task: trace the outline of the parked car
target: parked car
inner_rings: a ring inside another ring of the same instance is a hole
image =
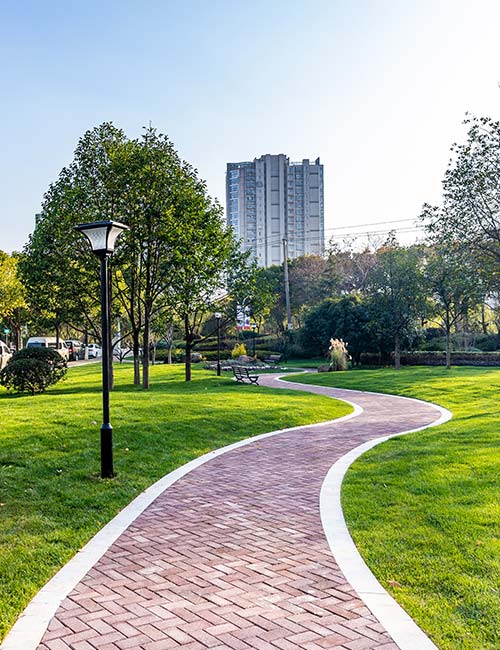
[[[88,358],[97,358],[102,356],[102,350],[100,346],[96,344],[90,344],[88,345],[87,346],[88,354]]]
[[[57,341],[56,337],[30,337],[27,342],[26,346],[27,348],[34,347],[43,347],[55,349],[66,361],[69,360],[69,350],[66,345],[65,341],[61,340]]]
[[[80,359],[82,356],[83,351],[83,347],[81,342],[76,340],[66,340],[65,343],[68,348],[69,352],[69,360],[74,361]]]
[[[7,363],[11,357],[13,355],[12,354],[10,350],[5,343],[4,343],[0,341],[0,369],[4,368]]]

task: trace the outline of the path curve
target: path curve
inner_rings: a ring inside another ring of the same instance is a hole
[[[405,398],[281,382],[275,374],[261,377],[261,385],[321,393],[356,403],[363,410],[356,417],[286,430],[276,435],[263,435],[213,454],[210,462],[194,463],[190,473],[176,471],[181,477],[151,503],[126,529],[63,600],[39,644],[27,645],[28,635],[20,620],[1,646],[6,650],[161,650],[178,647],[186,650],[223,649],[246,650],[319,650],[330,647],[345,650],[404,650],[404,644],[394,639],[354,591],[332,554],[321,523],[319,497],[322,485],[331,465],[365,442],[435,424],[443,414],[433,405]],[[56,597],[47,590],[45,598]]]

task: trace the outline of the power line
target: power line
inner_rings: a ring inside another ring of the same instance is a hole
[[[415,233],[424,231],[424,225],[420,226],[409,226],[401,228],[392,228],[372,231],[372,230],[362,232],[342,233],[335,235],[331,235],[328,239],[345,239],[350,237],[363,237],[388,234],[392,232],[402,234]],[[262,236],[257,238],[244,240],[244,244],[268,244],[266,245],[273,244],[280,245],[282,237],[278,234],[271,237]],[[294,236],[294,240],[299,242],[314,241],[318,239],[317,236],[308,235],[300,236],[296,234]]]
[[[336,230],[342,230],[354,228],[367,228],[371,226],[383,225],[397,223],[402,223],[410,221],[414,222],[417,218],[406,218],[408,219],[394,220],[390,220],[365,224],[360,224],[349,226],[339,226],[337,227],[325,228],[325,231]]]

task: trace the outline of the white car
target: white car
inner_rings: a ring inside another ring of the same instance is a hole
[[[9,348],[8,348],[6,344],[0,341],[0,369],[4,368],[11,357],[12,355]]]
[[[27,342],[26,347],[28,348],[37,347],[41,347],[50,348],[56,350],[67,362],[69,359],[69,350],[65,342],[61,339],[57,341],[56,337],[30,337]]]
[[[102,349],[99,345],[95,344],[90,344],[88,345],[87,346],[88,354],[88,358],[97,358],[102,356]]]

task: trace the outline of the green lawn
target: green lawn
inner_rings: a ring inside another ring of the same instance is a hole
[[[469,368],[404,368],[399,371],[386,369],[314,374],[295,378],[301,382],[406,395],[438,403],[454,412],[453,420],[441,426],[393,439],[371,450],[355,462],[346,475],[342,492],[343,506],[350,531],[365,560],[384,586],[418,622],[441,650],[492,650],[500,647],[500,369]]]
[[[91,365],[70,369],[67,380],[39,396],[10,396],[0,387],[0,420],[3,424],[0,433],[0,640],[36,591],[96,532],[139,493],[162,476],[188,461],[209,451],[256,434],[290,426],[327,420],[349,413],[351,408],[340,402],[306,394],[234,384],[230,377],[217,378],[214,373],[196,369],[193,381],[187,385],[183,380],[183,366],[158,365],[152,368],[152,387],[149,392],[131,386],[133,369],[129,364],[116,367],[116,388],[111,397],[112,419],[114,430],[116,478],[112,481],[99,479],[99,432],[101,420],[100,365]]]

